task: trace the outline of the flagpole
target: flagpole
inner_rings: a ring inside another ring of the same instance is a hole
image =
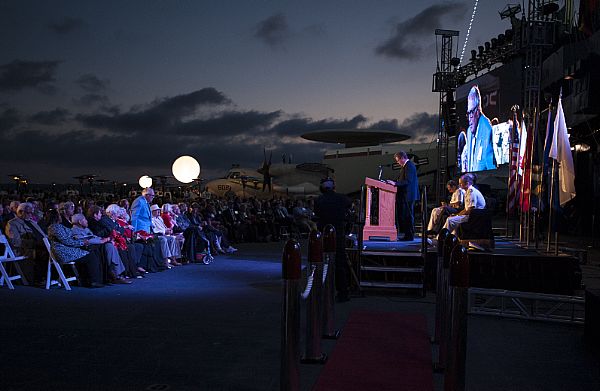
[[[556,168],[556,164],[554,159],[552,159],[552,168],[550,192],[549,213],[549,220],[547,238],[547,248],[546,250],[549,254],[551,247],[551,237],[553,222],[554,196],[555,198],[554,189],[555,174]]]
[[[519,213],[519,242],[522,244],[524,241],[524,224],[523,203],[524,193],[523,195],[524,185],[524,169],[523,174],[520,181],[519,203],[518,207]],[[523,129],[527,127],[525,127],[525,112],[522,112],[522,124],[519,137],[520,149],[523,141]],[[519,152],[519,156],[517,168],[517,178],[519,177],[518,173],[521,165],[520,154]],[[525,141],[525,152],[527,148],[527,138]]]
[[[517,188],[517,184],[512,182],[516,181],[516,177],[518,173],[517,163],[514,164],[515,168],[514,179],[512,174],[514,155],[514,151],[515,135],[517,131],[518,124],[517,111],[520,107],[518,105],[514,105],[510,108],[513,113],[513,123],[509,134],[510,154],[509,170],[507,183],[506,216],[506,228],[505,232],[508,239],[509,235],[509,223],[511,220],[512,209],[510,203],[512,187]],[[513,222],[513,228],[509,238],[513,239],[515,233],[514,220]],[[514,194],[514,205],[516,205],[516,194]],[[518,150],[517,152],[517,162],[518,160]]]
[[[550,122],[552,109],[552,98],[551,96],[548,105],[548,115],[546,127],[546,134],[544,140],[544,146],[542,154],[541,168],[539,189],[537,199],[537,206],[536,221],[539,228],[539,219],[542,213],[541,208],[541,199],[543,195],[544,191],[544,182],[547,182],[546,171],[546,165],[545,167],[546,158],[545,154],[546,148],[546,143],[548,142],[548,138]],[[538,247],[538,239],[536,234],[536,250]]]
[[[539,124],[539,114],[536,106],[534,110],[533,122],[534,120],[532,138],[531,143],[531,147],[529,151],[529,168],[528,187],[529,191],[527,195],[527,232],[526,236],[527,242],[527,248],[530,244],[530,236],[531,226],[530,228],[532,212],[531,201],[532,188],[533,176],[533,164],[534,150],[536,147],[537,135]],[[535,232],[535,224],[533,224],[534,234]]]

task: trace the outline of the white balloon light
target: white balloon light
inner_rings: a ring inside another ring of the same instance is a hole
[[[143,188],[147,188],[151,187],[153,182],[151,177],[145,175],[141,177],[140,177],[138,182],[141,187]]]
[[[172,166],[172,172],[175,178],[179,181],[183,183],[191,183],[195,179],[199,177],[200,173],[200,166],[196,159],[190,156],[182,156],[175,160]]]

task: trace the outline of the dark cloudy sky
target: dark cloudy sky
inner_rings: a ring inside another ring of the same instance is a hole
[[[401,1],[397,0],[199,1],[184,0],[104,1],[14,1],[0,1],[0,182],[9,182],[8,174],[23,173],[33,182],[70,182],[72,176],[93,172],[109,180],[132,181],[143,175],[170,174],[172,162],[180,155],[190,154],[202,164],[202,177],[222,176],[233,163],[257,168],[262,160],[263,148],[273,151],[274,160],[280,161],[282,153],[292,154],[294,162],[321,161],[324,150],[335,146],[301,140],[300,134],[317,129],[370,127],[399,131],[412,135],[414,140],[429,141],[435,131],[438,95],[430,91],[436,64],[435,28],[461,30],[458,48],[460,53],[472,12],[473,2]],[[511,27],[497,15],[506,4],[490,0],[480,0],[467,51]]]

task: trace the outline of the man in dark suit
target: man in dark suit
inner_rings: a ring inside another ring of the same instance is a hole
[[[415,165],[408,157],[405,151],[400,151],[393,155],[395,160],[401,167],[399,175],[396,181],[388,180],[387,183],[397,186],[396,203],[396,226],[399,233],[404,233],[404,237],[399,240],[410,241],[414,240],[414,202],[419,199],[418,179]]]
[[[326,178],[321,181],[320,190],[322,195],[317,198],[315,202],[314,212],[317,217],[318,228],[321,232],[325,226],[329,224],[333,225],[336,231],[335,279],[335,284],[337,292],[337,300],[340,302],[345,302],[349,300],[350,275],[351,271],[346,257],[345,242],[345,226],[347,213],[351,206],[351,202],[347,196],[335,192],[335,181],[331,178]]]

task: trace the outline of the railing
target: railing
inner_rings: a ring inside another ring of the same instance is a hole
[[[469,260],[467,250],[462,246],[458,244],[458,239],[444,228],[438,236],[438,262],[436,294],[437,296],[435,332],[433,341],[439,344],[438,360],[434,365],[435,370],[444,371],[444,391],[461,391],[465,389],[466,360],[467,325],[469,279]]]
[[[335,329],[335,288],[334,284],[336,239],[335,230],[330,224],[324,230],[323,235],[316,231],[310,232],[308,248],[308,263],[306,285],[302,290],[301,253],[300,243],[293,239],[289,239],[284,248],[282,259],[283,294],[282,301],[281,330],[281,351],[280,390],[296,391],[300,388],[299,363],[314,364],[324,364],[328,356],[322,351],[321,338],[335,338],[339,337],[339,331]],[[306,300],[306,343],[304,355],[300,357],[300,309],[302,300]]]

